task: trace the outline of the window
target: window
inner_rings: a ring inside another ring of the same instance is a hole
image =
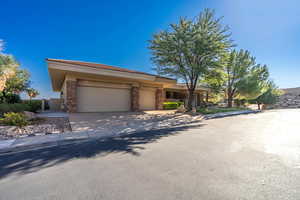
[[[173,98],[175,99],[179,99],[180,97],[180,93],[176,92],[173,93]]]
[[[167,99],[171,98],[171,92],[170,91],[166,91],[166,97]]]

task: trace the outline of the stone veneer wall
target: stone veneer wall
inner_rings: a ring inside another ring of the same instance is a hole
[[[131,89],[131,111],[139,111],[139,88],[134,86]]]
[[[67,96],[66,100],[65,104],[66,103],[67,112],[76,112],[77,110],[77,101],[76,97],[77,81],[75,80],[67,80],[66,83]]]
[[[285,93],[279,97],[279,99],[278,103],[273,106],[276,108],[300,108],[300,87],[296,88],[294,88],[280,89]]]
[[[162,88],[158,88],[157,90],[156,88],[156,94],[155,101],[156,99],[155,104],[156,102],[155,109],[158,110],[162,110],[163,108],[163,99],[164,101],[163,96],[163,90]]]

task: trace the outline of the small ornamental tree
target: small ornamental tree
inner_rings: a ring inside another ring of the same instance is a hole
[[[39,93],[36,89],[30,88],[29,87],[26,91],[28,96],[29,96],[31,102],[32,98],[34,98],[39,95]]]
[[[263,104],[266,105],[272,105],[276,103],[277,103],[278,100],[280,95],[282,94],[282,91],[278,89],[274,82],[270,81],[268,83],[266,91],[256,98],[255,100],[257,103],[258,108],[260,111],[262,103]]]
[[[179,79],[185,82],[188,92],[188,99],[187,110],[191,110],[194,96],[194,92],[198,83],[198,80],[211,70],[216,67],[222,54],[232,47],[232,42],[229,38],[231,34],[228,34],[228,27],[224,26],[220,23],[221,19],[216,19],[214,16],[214,12],[206,8],[198,17],[193,20],[189,20],[185,18],[181,18],[178,24],[170,24],[170,30],[162,31],[154,35],[149,47],[152,53],[152,59],[156,65],[157,73]]]

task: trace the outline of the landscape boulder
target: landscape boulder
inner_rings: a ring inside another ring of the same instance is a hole
[[[185,105],[180,105],[177,109],[178,114],[179,113],[183,113],[187,111],[186,110],[184,106]]]
[[[32,120],[36,118],[37,118],[36,114],[32,112],[26,111],[24,111],[24,114],[27,120]]]

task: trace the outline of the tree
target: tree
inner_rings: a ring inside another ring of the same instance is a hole
[[[194,92],[200,78],[217,66],[218,61],[222,54],[232,47],[232,42],[229,38],[231,34],[227,34],[229,28],[220,24],[221,18],[215,20],[214,12],[206,8],[195,20],[189,20],[185,18],[181,18],[178,24],[171,24],[170,26],[171,30],[162,31],[154,35],[149,47],[152,53],[152,60],[156,65],[156,69],[159,74],[177,78],[185,82],[189,93],[187,109],[191,110],[194,96]]]
[[[204,82],[210,86],[213,90],[219,92],[223,91],[226,98],[228,107],[232,107],[233,102],[234,98],[248,99],[249,98],[255,98],[262,93],[269,75],[268,69],[266,65],[261,65],[256,63],[255,58],[251,56],[249,51],[241,50],[237,51],[233,50],[224,55],[220,61],[220,67],[216,69],[210,73],[205,77]]]
[[[278,100],[279,97],[282,93],[282,91],[278,89],[274,82],[270,81],[269,81],[267,85],[267,87],[266,91],[256,98],[255,101],[257,104],[259,111],[261,108],[261,104],[270,105],[271,105],[275,104]]]
[[[20,69],[19,64],[12,55],[8,55],[1,52],[0,53],[0,102],[8,103],[13,102],[19,98],[15,97],[18,96],[21,92],[26,91],[26,89],[30,87],[30,82],[29,80],[30,76],[27,70],[23,69]],[[0,47],[2,48],[1,44],[2,44],[0,39]]]
[[[29,97],[31,102],[32,97],[33,98],[34,98],[39,95],[39,92],[35,89],[31,88],[27,88],[29,89],[26,89],[27,94]]]
[[[5,89],[7,80],[14,76],[19,65],[16,60],[15,60],[13,56],[4,54],[3,55],[0,51],[0,92],[1,92]]]

